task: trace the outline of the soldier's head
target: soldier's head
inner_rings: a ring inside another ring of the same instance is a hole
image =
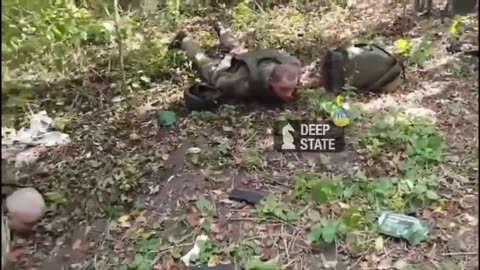
[[[281,99],[285,101],[292,99],[298,85],[300,77],[301,69],[300,65],[288,64],[281,64],[274,67],[268,80],[268,82],[274,94]]]

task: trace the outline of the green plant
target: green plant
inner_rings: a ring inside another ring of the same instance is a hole
[[[339,183],[338,179],[330,178],[332,179],[322,179],[315,181],[312,185],[312,197],[316,202],[323,203],[328,203],[340,197],[342,188],[340,183]]]
[[[203,214],[212,216],[216,214],[216,210],[214,206],[211,201],[208,200],[203,197],[200,197],[196,202],[196,206],[199,211]]]
[[[315,224],[311,229],[306,238],[311,242],[322,240],[327,243],[331,243],[336,241],[339,237],[343,237],[347,230],[347,226],[344,224],[342,219],[335,219],[337,220],[326,221],[319,223]]]
[[[242,1],[236,5],[232,10],[233,24],[237,27],[245,27],[250,24],[255,20],[256,20],[256,16],[255,12],[244,2]]]
[[[433,59],[433,48],[430,42],[423,40],[419,43],[419,44],[413,47],[411,52],[410,55],[409,61],[414,64],[419,66],[423,66],[426,62],[432,59]]]
[[[407,155],[417,163],[422,165],[426,165],[440,161],[443,156],[446,149],[446,143],[444,138],[441,134],[434,130],[431,123],[428,119],[419,117],[408,118],[404,111],[400,110],[392,110],[386,115],[378,116],[374,118],[374,127],[368,131],[365,136],[368,149],[375,155],[380,154],[382,148],[387,146],[396,148],[399,150],[405,150]]]
[[[318,115],[329,117],[333,117],[334,113],[340,108],[344,109],[348,112],[348,116],[351,122],[352,122],[360,118],[362,112],[359,107],[355,106],[354,104],[350,104],[346,102],[347,99],[355,94],[352,92],[347,92],[346,94],[342,95],[333,96],[329,94],[325,95],[319,94],[315,94],[312,100],[312,105],[314,113]]]
[[[206,166],[209,171],[214,174],[222,170],[227,163],[228,165],[229,159],[231,156],[231,145],[230,141],[226,138],[220,138],[216,139],[214,147],[210,150],[203,153],[195,153],[191,155],[191,161],[194,165],[201,166]]]
[[[318,177],[314,175],[310,174],[303,174],[296,176],[294,179],[294,187],[290,192],[290,196],[294,199],[308,199],[307,195],[311,195],[310,194],[306,192],[311,190],[312,184],[315,180],[318,180]]]
[[[326,95],[316,94],[314,98],[312,99],[313,101],[313,105],[315,113],[320,115],[325,114],[323,115],[331,116],[336,110],[338,108],[342,106],[345,98],[341,95],[339,95],[335,97],[331,95]]]
[[[407,57],[409,63],[414,65],[423,66],[426,61],[433,59],[433,48],[431,42],[427,41],[423,39],[418,42],[413,43],[411,40],[405,39],[399,39],[395,41],[395,48],[398,53]],[[453,23],[456,27],[458,24]]]
[[[122,269],[131,269],[144,270],[151,269],[151,264],[155,258],[160,248],[161,241],[157,238],[147,238],[140,241],[137,250],[133,260],[126,265],[122,266]]]
[[[243,154],[243,159],[242,166],[248,171],[261,171],[264,169],[263,162],[262,158],[257,150],[252,148],[247,148]]]
[[[200,249],[199,256],[195,263],[197,263],[201,265],[207,265],[212,258],[213,257],[223,253],[221,248],[220,248],[211,241],[207,240],[208,241],[200,241],[199,240],[198,245]]]
[[[256,211],[261,217],[273,217],[277,218],[286,222],[293,223],[299,220],[299,217],[297,212],[286,204],[280,198],[273,195],[269,195],[257,206]]]
[[[455,37],[458,36],[460,36],[464,31],[463,22],[462,22],[464,18],[463,16],[457,16],[453,20],[449,30],[449,34]]]
[[[250,240],[239,243],[236,243],[232,244],[227,248],[226,253],[232,255],[235,263],[235,264],[241,268],[245,267],[248,262],[250,258],[260,254],[261,251],[259,245],[254,241]]]
[[[278,270],[282,269],[282,267],[280,263],[277,259],[272,259],[268,261],[263,261],[258,258],[253,258],[248,261],[248,262],[245,267],[246,270]]]

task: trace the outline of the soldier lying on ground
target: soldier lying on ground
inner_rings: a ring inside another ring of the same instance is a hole
[[[5,266],[6,262],[14,262],[18,260],[18,256],[22,253],[22,249],[10,249],[11,232],[19,235],[26,235],[32,232],[36,224],[43,216],[46,210],[46,205],[43,198],[39,192],[32,188],[21,188],[10,194],[6,199],[4,204],[2,201],[2,270]],[[4,209],[4,207],[6,208],[6,215]]]
[[[297,58],[283,52],[271,49],[257,49],[247,53],[240,47],[240,43],[229,30],[224,27],[218,21],[212,26],[219,37],[221,47],[230,52],[224,59],[213,59],[207,56],[197,43],[182,30],[178,33],[170,45],[171,49],[175,48],[184,50],[198,72],[202,81],[206,83],[213,89],[219,92],[215,99],[219,103],[256,102],[273,105],[287,102],[292,100],[297,89],[301,70],[301,63]],[[192,106],[188,99],[190,93],[186,93],[186,102],[187,108]]]

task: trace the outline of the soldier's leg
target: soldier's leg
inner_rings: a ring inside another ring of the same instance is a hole
[[[229,52],[235,49],[238,49],[241,45],[240,41],[236,38],[230,30],[222,25],[221,23],[217,21],[213,24],[213,28],[219,37],[221,48]]]
[[[198,43],[196,42],[184,32],[182,31],[177,34],[172,42],[169,47],[172,48],[178,48],[186,52],[187,58],[192,61],[194,67],[199,73],[201,79],[206,82],[211,83],[212,74],[218,64],[219,60],[213,59],[207,56]]]

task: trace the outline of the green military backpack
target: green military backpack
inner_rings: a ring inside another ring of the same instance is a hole
[[[394,56],[376,44],[368,44],[362,43],[346,48],[337,48],[334,50],[328,50],[324,57],[321,71],[325,89],[330,90],[345,90],[349,88],[362,92],[377,92],[385,90],[386,87],[399,78],[403,71],[403,66]]]

